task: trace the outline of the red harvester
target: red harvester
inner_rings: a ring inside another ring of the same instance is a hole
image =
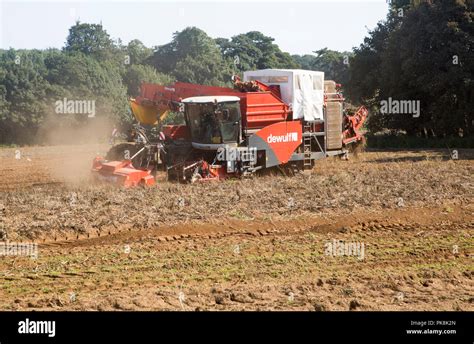
[[[344,98],[335,81],[324,81],[324,73],[315,71],[268,69],[245,72],[243,81],[234,77],[234,88],[208,86],[177,82],[168,86],[146,83],[142,84],[140,97],[131,100],[132,111],[137,120],[132,141],[112,147],[105,159],[99,157],[94,160],[93,170],[100,178],[114,181],[125,186],[154,185],[153,173],[160,169],[166,170],[170,180],[191,181],[202,181],[223,179],[232,176],[248,176],[265,169],[276,168],[292,173],[296,170],[311,170],[315,161],[330,156],[341,156],[347,154],[348,145],[360,143],[363,138],[360,130],[369,112],[362,106],[353,115],[344,111]],[[170,111],[183,114],[185,123],[178,125],[163,125],[160,132],[156,133],[157,125]]]

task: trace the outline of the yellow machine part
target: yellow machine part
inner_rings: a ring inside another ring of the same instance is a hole
[[[141,124],[150,125],[156,125],[159,121],[163,120],[166,116],[169,110],[167,107],[145,106],[137,103],[135,99],[130,99],[130,105],[132,112],[134,116]]]

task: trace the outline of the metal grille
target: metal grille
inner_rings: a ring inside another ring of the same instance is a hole
[[[342,116],[343,118],[342,109],[342,104],[339,102],[328,102],[326,107],[327,137],[327,150],[342,149]]]

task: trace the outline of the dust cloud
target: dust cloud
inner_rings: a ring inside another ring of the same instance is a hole
[[[38,131],[34,141],[38,144],[49,148],[52,152],[49,159],[47,168],[50,175],[55,181],[70,185],[76,186],[89,183],[90,180],[92,161],[97,155],[105,155],[106,151],[111,147],[108,142],[113,129],[114,125],[111,119],[106,117],[97,117],[77,120],[73,118],[60,119],[57,114],[53,114],[46,117]]]

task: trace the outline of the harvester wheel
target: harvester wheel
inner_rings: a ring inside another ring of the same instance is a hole
[[[296,165],[288,164],[289,163],[282,165],[278,166],[278,169],[282,175],[287,177],[291,177],[295,176],[297,172],[296,173],[297,168]]]
[[[182,182],[184,178],[183,179],[184,174],[182,168],[182,166],[174,166],[176,167],[172,167],[167,170],[167,175],[168,181],[173,181]]]

